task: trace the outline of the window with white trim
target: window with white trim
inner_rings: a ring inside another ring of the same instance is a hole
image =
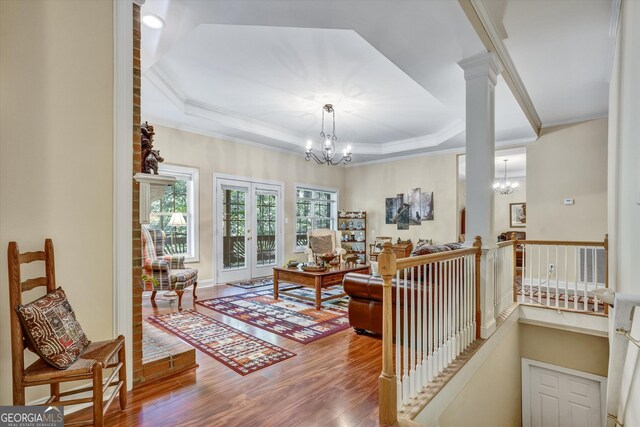
[[[175,177],[177,181],[174,185],[166,187],[163,196],[151,204],[150,221],[149,227],[162,230],[166,233],[165,254],[181,254],[185,256],[185,262],[198,262],[199,258],[198,183],[198,169],[186,167],[160,164],[158,173]]]
[[[336,229],[337,225],[337,191],[298,186],[296,189],[296,232],[295,251],[304,251],[308,245],[307,234],[308,230],[323,229]]]

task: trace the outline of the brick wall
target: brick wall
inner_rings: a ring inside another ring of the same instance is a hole
[[[133,179],[132,200],[132,252],[133,268],[132,272],[133,324],[133,346],[132,350],[133,358],[133,378],[134,386],[143,380],[142,349],[142,289],[141,285],[142,263],[141,226],[139,222],[139,184]],[[141,72],[140,57],[141,35],[140,6],[133,3],[133,130],[132,138],[133,150],[133,174],[141,172],[141,135],[140,131],[141,117]]]

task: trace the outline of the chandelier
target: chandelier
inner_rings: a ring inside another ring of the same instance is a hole
[[[516,182],[511,183],[511,182],[507,180],[507,165],[508,159],[504,159],[504,178],[501,180],[497,180],[493,185],[494,191],[498,194],[504,195],[508,195],[513,193],[517,191],[519,184]]]
[[[349,144],[342,152],[342,156],[338,157],[336,155],[336,147],[337,137],[335,133],[335,111],[332,104],[327,104],[323,107],[322,116],[322,127],[320,135],[322,142],[322,148],[317,155],[312,148],[312,141],[308,139],[305,154],[305,160],[313,159],[319,164],[324,164],[336,166],[342,163],[346,164],[351,162],[351,147]],[[332,129],[331,134],[325,134],[324,129],[324,122],[325,112],[332,114]]]

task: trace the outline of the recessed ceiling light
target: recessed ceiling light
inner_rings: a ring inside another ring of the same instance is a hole
[[[159,29],[163,27],[165,23],[163,19],[156,15],[152,14],[145,14],[142,18],[142,23],[148,27],[152,29]]]

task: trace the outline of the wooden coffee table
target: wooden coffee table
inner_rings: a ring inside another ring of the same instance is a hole
[[[354,266],[356,267],[346,267],[343,263],[338,266],[330,267],[325,271],[319,272],[303,271],[300,267],[292,268],[274,267],[273,272],[273,287],[274,299],[278,300],[279,296],[278,284],[280,280],[296,284],[315,289],[315,298],[313,299],[296,296],[293,297],[314,301],[317,310],[321,309],[322,302],[344,296],[345,293],[331,296],[323,299],[321,296],[321,289],[342,283],[343,278],[346,273],[355,272],[366,274],[370,273],[370,266],[365,264]]]

